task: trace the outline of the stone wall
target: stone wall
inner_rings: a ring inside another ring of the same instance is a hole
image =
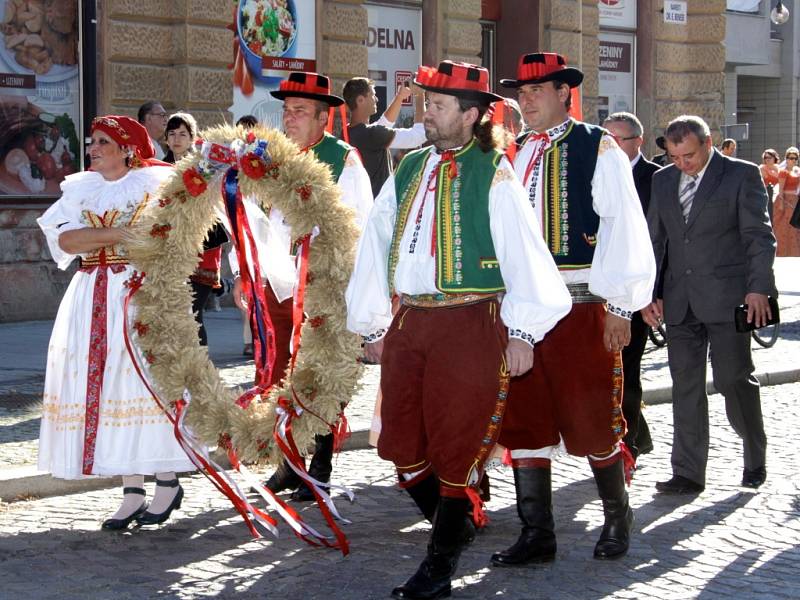
[[[334,93],[339,94],[345,82],[354,76],[368,76],[368,48],[363,43],[367,36],[368,21],[366,9],[362,5],[362,0],[326,0],[317,4],[322,6],[318,11],[317,24],[319,43],[317,69],[331,77]]]
[[[53,317],[73,271],[66,272],[59,271],[50,256],[45,239],[35,221],[43,210],[32,208],[2,208],[0,212],[0,280],[3,284],[0,288],[0,322],[36,319],[44,319]]]
[[[233,3],[229,0],[108,0],[97,5],[98,33],[98,113],[135,115],[139,105],[150,99],[160,100],[167,110],[182,109],[194,114],[201,128],[232,118],[227,108],[232,104],[231,72],[226,67],[232,60],[232,32],[226,27],[233,22]]]
[[[717,139],[721,133],[721,126],[725,123],[723,92],[724,88],[725,50],[723,43],[725,36],[725,0],[688,0],[688,24],[680,25],[664,23],[663,13],[653,9],[651,15],[654,41],[653,48],[653,66],[654,98],[651,125],[651,139],[663,133],[663,129],[671,119],[681,114],[696,114],[707,121]]]

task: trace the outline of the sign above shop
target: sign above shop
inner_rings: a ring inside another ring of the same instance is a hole
[[[664,22],[670,24],[686,25],[687,21],[687,1],[677,1],[665,0],[664,5]]]
[[[598,110],[599,122],[603,122],[608,115],[615,112],[635,112],[635,93],[634,60],[635,38],[632,33],[614,32],[601,32],[598,36],[599,44],[599,55]]]
[[[365,3],[368,17],[368,33],[364,43],[368,49],[368,66],[369,76],[374,82],[378,103],[377,115],[382,114],[401,86],[408,85],[422,60],[421,51],[422,14],[420,8],[390,7]],[[404,102],[397,122],[397,126],[410,127],[413,123],[414,110],[411,100]]]
[[[636,29],[636,0],[598,0],[599,18],[599,23],[601,27],[632,29]]]

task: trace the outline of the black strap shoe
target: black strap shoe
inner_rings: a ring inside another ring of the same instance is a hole
[[[130,515],[124,518],[120,519],[111,518],[104,521],[100,527],[104,530],[125,530],[134,520],[145,512],[148,506],[147,502],[144,499],[145,495],[145,491],[143,488],[133,487],[123,487],[123,494],[132,494],[141,495],[143,498],[142,504]]]
[[[184,491],[180,485],[178,479],[166,480],[160,480],[156,479],[156,485],[163,487],[178,487],[178,491],[170,504],[163,513],[155,514],[147,510],[140,516],[136,520],[140,526],[161,524],[166,521],[174,510],[181,507]]]

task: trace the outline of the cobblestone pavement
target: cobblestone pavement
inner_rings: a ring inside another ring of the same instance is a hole
[[[770,446],[767,483],[757,492],[739,487],[741,472],[740,443],[724,417],[724,402],[718,394],[711,397],[712,442],[707,491],[694,498],[659,496],[653,493],[654,482],[668,476],[672,420],[670,404],[651,406],[647,412],[656,443],[654,452],[644,457],[630,492],[637,519],[630,553],[618,562],[599,562],[590,557],[601,523],[601,509],[586,461],[568,457],[559,458],[554,467],[554,501],[559,547],[558,559],[548,566],[498,570],[488,566],[490,553],[511,544],[518,532],[511,477],[507,470],[492,471],[492,499],[488,505],[491,524],[463,554],[452,597],[473,600],[501,597],[516,600],[540,598],[559,599],[771,599],[797,598],[800,582],[800,468],[795,433],[800,426],[800,382],[764,389],[763,405]],[[415,570],[423,554],[430,527],[421,521],[408,497],[394,486],[392,469],[369,449],[339,454],[334,474],[358,494],[353,505],[340,498],[338,507],[353,523],[344,527],[352,545],[347,558],[334,551],[312,548],[292,536],[283,524],[281,539],[252,540],[229,504],[200,475],[182,479],[187,493],[182,507],[162,529],[111,533],[98,531],[100,521],[116,509],[119,489],[16,502],[0,507],[0,598],[87,600],[166,598],[241,598],[355,600],[381,599]],[[313,507],[302,512],[312,523],[320,521]]]
[[[32,372],[27,376],[11,382],[0,382],[0,468],[35,464],[38,442],[41,391],[43,383],[43,375]],[[239,344],[237,335],[241,327],[238,314],[233,308],[210,314],[208,321],[209,336],[212,341],[211,354],[223,380],[229,386],[244,386],[253,380],[254,369],[252,360],[246,360],[238,355]],[[757,372],[784,371],[798,368],[797,358],[800,354],[800,296],[788,298],[782,313],[783,322],[778,343],[772,348],[762,348],[753,342],[753,356]],[[379,366],[367,366],[361,382],[361,388],[348,407],[347,414],[351,429],[355,431],[369,428],[380,375]],[[667,360],[667,349],[648,344],[643,360],[642,378],[645,389],[671,386]],[[214,347],[215,333],[223,340],[218,347]]]

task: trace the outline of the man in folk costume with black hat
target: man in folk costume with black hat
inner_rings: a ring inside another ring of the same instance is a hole
[[[330,167],[332,177],[342,192],[342,202],[355,210],[356,225],[362,230],[373,204],[370,180],[354,147],[326,132],[330,108],[341,106],[345,102],[341,97],[331,94],[330,80],[327,76],[308,72],[292,72],[271,95],[284,102],[282,121],[284,132],[303,152],[312,152],[316,158]],[[271,209],[266,220],[254,214],[256,235],[264,245],[264,260],[260,261],[268,284],[266,288],[267,306],[275,332],[277,353],[271,382],[276,383],[283,379],[290,357],[290,344],[293,323],[292,316],[293,307],[292,294],[296,276],[290,251],[293,242],[290,229],[283,223],[283,217],[277,209]],[[274,493],[293,489],[292,499],[300,501],[314,501],[314,494],[285,461],[264,484]],[[315,436],[315,450],[308,469],[309,476],[325,484],[330,480],[335,436],[331,433]],[[234,288],[234,298],[238,305],[241,301],[241,287]]]
[[[571,302],[535,223],[534,214],[509,162],[496,147],[492,124],[484,118],[491,103],[501,98],[489,92],[488,70],[473,65],[444,61],[436,68],[421,66],[414,82],[426,91],[425,132],[432,146],[409,153],[382,187],[359,245],[356,266],[347,291],[349,329],[364,336],[366,357],[381,363],[382,429],[378,444],[379,456],[396,464],[401,483],[433,525],[427,555],[415,575],[392,592],[393,598],[447,598],[461,549],[475,536],[472,521],[483,522],[478,488],[486,459],[494,447],[504,412],[509,378],[531,369],[534,342],[540,340],[569,309]],[[402,299],[399,311],[393,319],[390,300],[395,293]]]
[[[567,66],[563,57],[553,53],[537,53],[521,56],[516,79],[501,79],[501,85],[518,89],[518,98],[529,132],[521,141],[514,168],[526,191],[549,248],[573,299],[572,310],[535,349],[533,371],[513,380],[500,443],[511,451],[519,516],[523,522],[522,534],[513,546],[492,556],[494,566],[511,566],[554,559],[556,546],[551,505],[551,454],[562,442],[570,454],[588,457],[603,504],[605,522],[593,555],[600,559],[618,558],[627,552],[633,516],[626,493],[621,440],[626,430],[622,410],[622,367],[620,351],[629,341],[631,314],[646,305],[651,297],[655,273],[655,265],[646,223],[634,186],[629,160],[608,131],[569,118],[571,92],[584,79],[581,71]]]

